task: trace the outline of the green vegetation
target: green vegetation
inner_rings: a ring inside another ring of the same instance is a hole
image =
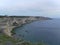
[[[16,34],[14,30],[16,28],[13,28],[11,32],[12,36],[15,34]]]
[[[19,40],[20,39],[15,39],[6,35],[2,34],[0,34],[0,45],[10,45],[8,44],[13,45],[45,45],[42,43],[36,43],[36,44],[26,41],[25,41],[21,39]]]
[[[14,39],[13,38],[3,34],[0,34],[0,44],[5,45],[6,45],[7,42],[12,43],[13,45],[18,41]]]

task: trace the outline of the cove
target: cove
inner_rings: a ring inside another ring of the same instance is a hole
[[[27,24],[22,27],[16,28],[15,31],[16,34],[14,35],[18,38],[23,38],[25,40],[33,42],[43,42],[49,45],[60,45],[60,19],[52,19],[54,20],[49,20],[39,21],[35,21],[31,23]]]

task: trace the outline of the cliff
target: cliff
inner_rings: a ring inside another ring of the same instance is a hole
[[[41,17],[37,16],[0,16],[0,32],[1,32],[9,36],[13,35],[12,34],[11,32],[13,28],[20,26],[22,26],[22,25],[33,21],[42,20],[50,20],[52,19],[47,17],[43,17],[39,16]]]

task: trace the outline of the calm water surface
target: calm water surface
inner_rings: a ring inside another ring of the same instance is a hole
[[[29,24],[27,24],[22,27],[15,29],[16,37],[21,38],[23,37],[25,40],[33,42],[43,42],[48,44],[49,45],[60,45],[60,19],[55,19],[51,20],[39,21],[33,22]]]

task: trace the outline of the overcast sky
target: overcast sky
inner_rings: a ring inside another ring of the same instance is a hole
[[[31,16],[33,15],[34,16],[42,16],[51,17],[55,17],[56,19],[56,17],[60,18],[60,0],[0,0],[0,15],[17,15],[26,16],[24,15],[28,16],[26,15]]]

